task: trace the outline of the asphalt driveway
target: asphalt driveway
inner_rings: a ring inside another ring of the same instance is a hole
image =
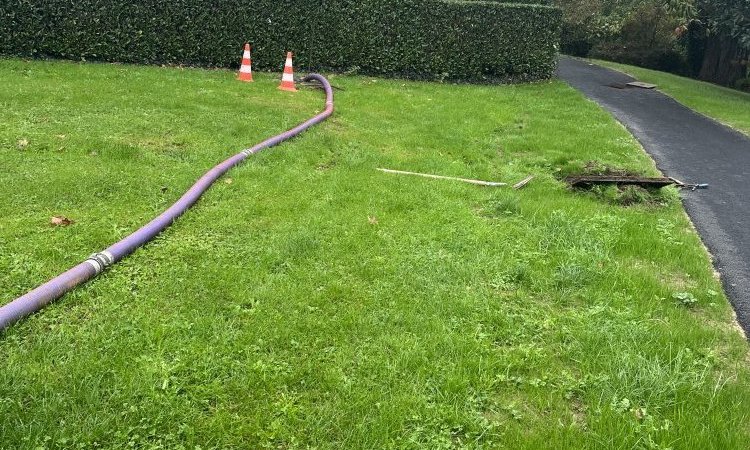
[[[683,191],[682,198],[688,214],[714,258],[714,263],[746,335],[750,335],[750,138],[691,110],[659,91],[635,88],[619,89],[609,86],[618,83],[622,84],[635,80],[627,75],[580,60],[561,56],[557,72],[559,77],[610,112],[634,135],[656,162],[662,173],[688,183],[709,183],[709,190]]]

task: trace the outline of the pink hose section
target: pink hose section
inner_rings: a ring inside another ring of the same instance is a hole
[[[227,159],[207,172],[175,203],[154,219],[136,231],[101,252],[93,254],[86,260],[22,296],[1,307],[0,308],[0,331],[24,317],[32,314],[76,287],[97,276],[104,269],[120,260],[148,242],[165,229],[193,205],[210,186],[225,173],[251,155],[278,144],[299,134],[310,127],[323,121],[333,113],[333,93],[330,84],[323,76],[316,74],[309,74],[302,81],[316,81],[322,84],[326,94],[325,110],[295,127],[276,136],[270,138]]]

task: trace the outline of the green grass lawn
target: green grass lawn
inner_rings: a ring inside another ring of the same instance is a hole
[[[213,187],[197,205],[158,238],[88,284],[0,335],[0,447],[16,449],[91,448],[187,449],[312,448],[468,448],[741,449],[750,439],[750,380],[748,349],[706,255],[673,190],[629,207],[618,204],[615,191],[592,194],[569,191],[556,175],[591,161],[654,175],[654,165],[630,135],[607,114],[559,81],[511,86],[469,86],[336,76],[336,113],[331,119],[294,140],[252,157]],[[323,107],[321,91],[307,90],[294,94],[278,91],[276,75],[256,74],[256,84],[239,83],[232,72],[0,59],[0,302],[5,303],[134,230],[168,206],[207,169],[225,157],[295,124]],[[537,177],[521,191],[380,173],[376,166],[514,183],[530,173]],[[68,227],[50,227],[54,214],[76,221]]]
[[[657,71],[634,66],[599,60],[592,60],[596,63],[628,74],[641,81],[658,85],[657,89],[672,97],[681,103],[696,111],[712,118],[744,133],[750,135],[750,94],[709,83],[664,72]]]

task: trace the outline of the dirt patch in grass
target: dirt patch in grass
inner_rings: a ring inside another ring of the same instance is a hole
[[[586,407],[584,403],[578,398],[574,397],[572,400],[571,409],[573,424],[583,430],[587,430]]]
[[[691,278],[689,274],[681,272],[660,273],[659,278],[662,283],[668,286],[675,291],[684,291],[696,288],[696,282]]]

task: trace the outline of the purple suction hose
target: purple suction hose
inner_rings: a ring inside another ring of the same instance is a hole
[[[323,121],[333,113],[333,92],[330,84],[323,76],[316,74],[309,74],[302,81],[319,81],[326,92],[325,110],[297,126],[274,137],[268,139],[229,158],[211,169],[198,180],[178,201],[157,217],[133,233],[102,251],[92,255],[83,262],[0,308],[0,331],[24,317],[32,314],[76,287],[95,277],[107,267],[117,262],[149,241],[170,225],[194,204],[207,189],[221,176],[251,155],[278,144],[299,134],[310,127]]]

